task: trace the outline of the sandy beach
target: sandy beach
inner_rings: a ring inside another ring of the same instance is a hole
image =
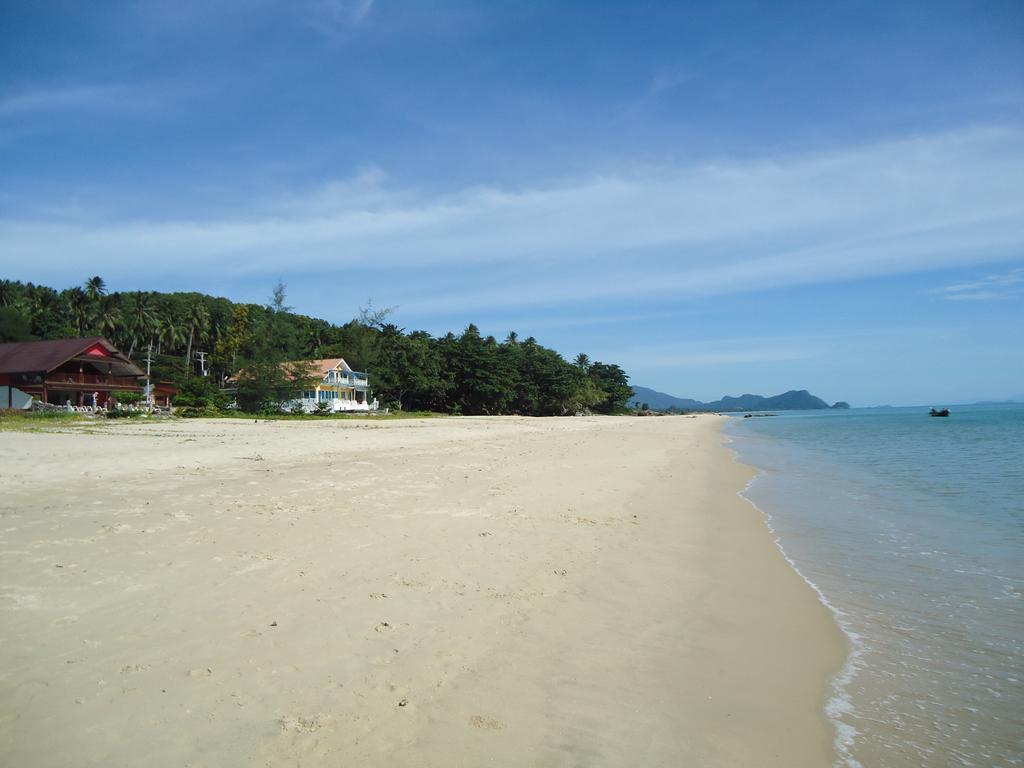
[[[629,766],[829,766],[834,761],[831,727],[823,713],[830,677],[842,666],[846,642],[826,609],[781,556],[758,510],[737,495],[752,475],[723,444],[720,417],[693,418],[465,418],[389,421],[281,421],[223,420],[109,424],[43,433],[0,432],[0,764],[15,766]]]

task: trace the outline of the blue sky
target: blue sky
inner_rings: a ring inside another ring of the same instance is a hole
[[[0,274],[64,288],[100,273],[113,289],[196,290],[261,303],[281,278],[297,311],[344,323],[363,305],[394,306],[398,325],[441,333],[475,322],[486,333],[532,335],[565,354],[621,363],[636,384],[699,399],[800,388],[858,405],[948,402],[1024,396],[1024,5],[1019,2],[427,3],[390,0],[267,0],[85,3],[6,0],[0,32]]]

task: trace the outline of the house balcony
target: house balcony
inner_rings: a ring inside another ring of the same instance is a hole
[[[324,383],[328,385],[348,387],[361,391],[369,389],[368,377],[366,373],[358,372],[345,373],[337,372],[332,372],[326,379]]]
[[[74,390],[83,389],[87,390],[122,391],[140,391],[141,387],[137,378],[133,377],[122,377],[99,374],[73,373],[64,373],[59,372],[48,375],[45,382],[47,388],[53,390]]]

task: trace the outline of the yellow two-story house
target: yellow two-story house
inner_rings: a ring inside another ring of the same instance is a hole
[[[376,399],[371,400],[368,376],[365,372],[353,371],[343,358],[330,358],[286,364],[290,365],[306,364],[309,378],[314,382],[312,389],[304,390],[299,397],[285,406],[291,408],[300,403],[304,411],[313,412],[320,403],[326,403],[330,411],[368,411],[377,410],[378,404]]]

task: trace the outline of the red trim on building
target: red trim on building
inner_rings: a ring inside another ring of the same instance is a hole
[[[84,354],[88,355],[106,357],[110,357],[111,355],[109,351],[101,344],[97,343],[85,350]]]

